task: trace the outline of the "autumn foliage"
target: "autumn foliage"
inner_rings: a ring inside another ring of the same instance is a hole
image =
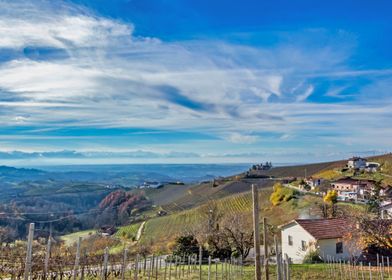
[[[282,202],[286,202],[290,200],[295,197],[296,193],[295,190],[288,188],[283,187],[281,183],[276,183],[273,188],[274,190],[275,191],[271,194],[270,199],[271,203],[275,206],[279,205]]]
[[[133,210],[139,210],[145,208],[148,204],[147,199],[143,196],[139,194],[133,194],[129,192],[126,192],[122,190],[118,190],[113,192],[108,195],[100,202],[99,207],[101,210],[110,208],[113,209],[117,209],[119,214],[126,214],[130,215]]]

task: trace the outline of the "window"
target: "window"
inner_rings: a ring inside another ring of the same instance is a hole
[[[302,251],[306,251],[306,246],[307,248],[306,244],[306,241],[303,241],[302,239],[301,243],[301,247]]]
[[[343,252],[343,243],[341,242],[337,242],[336,245],[336,254],[342,254]]]
[[[288,242],[289,246],[293,246],[293,237],[289,235],[288,236]]]

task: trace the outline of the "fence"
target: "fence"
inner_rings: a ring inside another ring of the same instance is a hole
[[[198,279],[218,280],[255,279],[254,265],[243,262],[242,258],[216,259],[202,256],[202,249],[198,254],[179,256],[164,255],[160,256],[153,256],[130,255],[126,248],[121,253],[111,254],[109,248],[105,248],[102,252],[88,252],[81,247],[81,238],[78,239],[77,246],[60,251],[52,246],[50,237],[46,246],[33,246],[33,239],[34,225],[30,225],[27,247],[17,249],[9,246],[0,248],[0,279],[22,279],[27,280],[31,279],[70,280],[98,279],[103,280],[115,279],[128,280],[170,280],[181,279],[194,280]],[[291,264],[287,255],[283,256],[275,242],[276,256],[265,259],[261,257],[260,264],[265,266],[261,277],[265,279],[289,280],[294,279],[312,279],[377,280],[392,279],[392,271],[389,257],[379,256],[376,264],[364,263],[352,263],[339,260],[326,256],[323,264],[309,264],[299,265]]]

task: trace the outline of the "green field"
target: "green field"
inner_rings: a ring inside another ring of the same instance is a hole
[[[134,240],[136,237],[138,230],[142,223],[143,222],[138,222],[140,223],[137,223],[125,226],[119,227],[119,228],[115,235],[116,237],[121,238],[125,236],[126,238],[130,240]]]
[[[66,235],[62,236],[61,238],[62,242],[63,240],[67,246],[71,246],[75,244],[80,236],[81,237],[84,239],[96,233],[98,231],[94,230],[84,230],[86,231],[81,231]]]

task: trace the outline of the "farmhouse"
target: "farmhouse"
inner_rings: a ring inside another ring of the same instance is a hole
[[[350,245],[343,239],[346,234],[350,232],[350,223],[344,219],[297,219],[281,226],[282,251],[283,255],[287,254],[287,255],[293,263],[302,263],[307,253],[318,250],[321,258],[333,257],[338,260],[346,260],[355,255],[359,255],[361,252],[351,252]]]
[[[305,178],[304,181],[313,191],[316,187],[318,187],[323,183],[323,179],[319,178],[308,177],[310,178]]]
[[[365,158],[357,157],[353,157],[349,159],[347,165],[348,168],[353,169],[362,170],[366,168],[366,166],[367,160]]]
[[[331,188],[337,191],[339,200],[356,200],[360,199],[367,200],[373,192],[374,188],[375,182],[371,180],[359,180],[348,177],[346,178],[340,179],[331,183]]]
[[[100,230],[98,231],[100,232],[102,236],[107,237],[107,236],[111,236],[115,233],[116,233],[117,230],[115,226],[111,226],[107,225],[106,226],[102,226]]]

